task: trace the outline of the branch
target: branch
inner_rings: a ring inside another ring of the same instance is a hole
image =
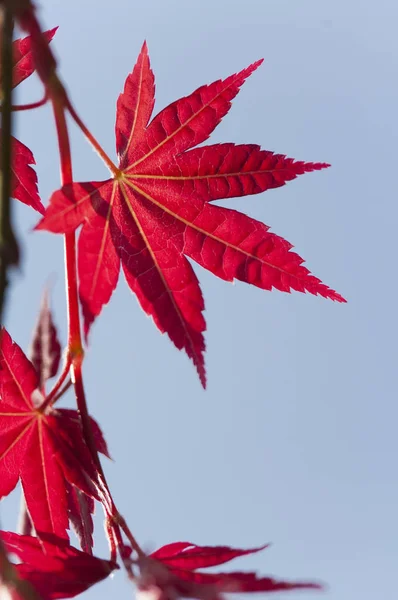
[[[11,205],[10,201],[11,187],[12,145],[12,72],[13,66],[12,47],[13,25],[12,0],[2,2],[1,8],[1,91],[2,103],[1,124],[2,128],[1,135],[0,162],[0,282],[0,324],[3,324],[3,315],[8,284],[8,268],[19,263],[19,250],[11,222]]]

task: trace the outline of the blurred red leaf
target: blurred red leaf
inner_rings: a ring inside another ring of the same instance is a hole
[[[9,532],[0,532],[0,536],[8,552],[14,554],[21,560],[21,564],[14,565],[21,579],[29,582],[40,595],[42,600],[54,600],[58,598],[68,598],[76,596],[107,577],[114,570],[118,568],[117,564],[111,561],[100,559],[70,546],[68,542],[53,535],[43,536],[40,540],[30,536],[23,536]]]
[[[32,166],[35,162],[32,152],[23,144],[12,136],[12,169],[11,192],[12,197],[33,208],[43,215],[45,210],[41,202],[38,191],[37,175]],[[32,52],[32,44],[31,35],[24,38],[13,41],[13,55],[14,59],[13,72],[13,87],[15,87],[31,75],[34,71]],[[55,34],[57,27],[42,34],[49,43]],[[0,74],[0,84],[1,82],[1,72]]]
[[[31,35],[24,38],[15,40],[13,43],[13,56],[14,60],[13,73],[13,86],[15,87],[30,76],[35,70],[32,54],[32,44]],[[48,43],[52,40],[58,28],[56,27],[42,33]]]
[[[182,542],[175,544],[170,544],[165,546],[151,554],[151,557],[159,559],[165,564],[173,568],[193,570],[199,568],[215,566],[232,560],[235,558],[256,553],[265,549],[269,545],[265,545],[251,549],[237,549],[226,546],[200,546],[187,542]]]
[[[35,170],[30,166],[36,164],[32,152],[16,138],[12,137],[12,153],[13,151],[12,163],[11,196],[25,204],[33,208],[41,214],[44,214],[45,210],[41,202],[38,190],[38,186],[37,175]]]
[[[30,354],[31,361],[39,377],[39,387],[42,389],[47,380],[56,375],[59,366],[61,355],[61,346],[53,319],[49,304],[49,299],[47,289],[43,295],[41,306],[31,345]]]
[[[220,600],[223,593],[266,592],[284,591],[302,589],[321,589],[322,585],[312,582],[293,582],[266,577],[259,577],[253,572],[205,573],[196,570],[200,568],[214,566],[222,564],[235,558],[255,553],[263,550],[266,546],[246,550],[232,548],[225,546],[199,546],[186,542],[178,542],[164,546],[150,555],[139,560],[140,570],[140,575],[137,581],[139,592],[139,597],[154,600],[175,600],[179,597],[197,598],[203,600]]]

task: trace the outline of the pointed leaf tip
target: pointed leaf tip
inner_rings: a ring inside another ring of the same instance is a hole
[[[59,28],[59,26],[55,26],[55,27],[45,32],[44,33],[49,41],[51,41],[55,35],[55,34]]]

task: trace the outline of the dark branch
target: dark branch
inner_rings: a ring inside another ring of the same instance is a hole
[[[19,263],[19,248],[13,230],[11,216],[11,205],[10,201],[12,172],[12,105],[13,69],[12,43],[13,31],[13,21],[12,0],[4,0],[1,6],[1,96],[2,103],[1,124],[0,169],[0,324],[2,324],[8,281],[9,268]]]

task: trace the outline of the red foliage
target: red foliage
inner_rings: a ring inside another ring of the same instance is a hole
[[[100,495],[97,489],[97,472],[83,438],[79,414],[75,410],[55,409],[50,408],[43,412],[39,408],[44,399],[39,391],[40,379],[34,367],[17,344],[13,343],[7,331],[3,329],[1,333],[0,354],[0,498],[9,494],[21,479],[28,510],[37,534],[52,533],[67,540],[68,516],[67,484],[73,485],[89,496],[101,500]]]
[[[220,144],[190,149],[206,140],[228,111],[242,84],[263,61],[257,62],[235,75],[202,87],[165,108],[149,123],[154,103],[154,79],[145,43],[133,71],[127,78],[124,90],[117,101],[116,140],[119,163],[114,178],[102,182],[76,183],[64,187],[53,194],[49,208],[37,228],[59,233],[70,233],[83,223],[79,239],[79,257],[80,297],[84,313],[86,334],[115,289],[121,265],[127,282],[147,314],[151,315],[161,332],[166,332],[177,348],[184,349],[195,365],[204,386],[206,380],[203,354],[205,322],[203,315],[204,303],[198,280],[186,256],[226,281],[237,279],[267,290],[307,292],[341,302],[345,300],[311,274],[286,240],[268,231],[270,227],[239,212],[210,204],[215,200],[258,193],[280,186],[304,173],[328,167],[326,163],[305,163],[249,145]]]
[[[13,56],[14,60],[13,73],[13,86],[15,87],[21,83],[35,72],[35,67],[32,54],[32,36],[28,36],[24,38],[13,41]],[[43,33],[45,40],[49,43],[53,38],[58,28],[56,27]]]
[[[9,552],[15,555],[21,560],[21,564],[14,565],[21,579],[29,582],[40,595],[41,600],[55,600],[59,598],[71,598],[83,592],[93,585],[104,579],[114,570],[118,568],[117,564],[111,561],[97,558],[73,547],[65,540],[52,535],[47,535],[39,539],[29,536],[23,536],[9,532],[0,532],[0,537]],[[17,600],[19,595],[10,590],[13,596]]]
[[[36,171],[30,166],[35,164],[33,153],[21,142],[15,138],[12,138],[12,189],[11,193],[12,197],[37,210],[39,213],[44,214],[45,210],[41,202],[38,191],[37,178]]]
[[[121,266],[128,284],[145,311],[180,350],[184,349],[197,368],[201,382],[205,386],[203,297],[189,258],[225,281],[239,280],[267,290],[307,292],[344,303],[345,299],[311,274],[286,240],[270,232],[268,226],[236,211],[212,204],[216,200],[255,194],[278,187],[304,173],[326,168],[328,164],[297,161],[250,144],[236,145],[230,143],[201,146],[228,112],[241,86],[263,61],[258,61],[235,75],[204,86],[168,106],[153,118],[155,84],[145,44],[117,102],[116,147],[120,165],[115,167],[75,112],[57,72],[56,63],[49,44],[57,29],[42,33],[31,0],[6,4],[0,1],[11,26],[13,17],[30,35],[13,43],[13,88],[36,71],[46,88],[43,100],[17,109],[30,109],[51,100],[56,125],[63,187],[53,194],[46,212],[39,198],[32,151],[12,137],[12,169],[10,179],[13,196],[45,215],[36,228],[65,234],[65,255],[68,310],[68,338],[63,368],[50,393],[45,393],[48,380],[57,375],[61,356],[61,347],[46,294],[42,302],[29,360],[3,327],[0,331],[0,499],[10,493],[20,480],[26,501],[27,515],[35,537],[0,531],[0,579],[15,600],[53,600],[73,597],[109,575],[118,566],[115,561],[118,553],[130,579],[138,586],[138,594],[155,600],[176,600],[180,597],[221,600],[223,593],[266,592],[300,589],[321,589],[318,583],[284,581],[247,572],[206,573],[199,569],[217,566],[266,548],[237,549],[226,546],[198,546],[188,542],[171,543],[146,556],[117,509],[107,484],[98,453],[109,457],[108,446],[97,423],[89,416],[82,371],[84,355],[79,312],[83,310],[85,335],[115,290]],[[68,111],[110,168],[113,177],[103,182],[74,183],[69,139],[65,116]],[[95,499],[103,504],[111,560],[93,557],[93,518]],[[56,402],[73,385],[78,410],[54,407]],[[75,230],[82,225],[78,246],[79,298],[77,293]],[[68,533],[72,524],[83,551],[71,547]],[[6,286],[7,270],[1,272],[2,295]],[[21,561],[11,566],[6,551]]]
[[[139,597],[143,600],[175,600],[180,597],[191,598],[197,598],[203,600],[220,600],[223,593],[266,592],[285,591],[297,589],[321,589],[322,585],[311,582],[290,582],[267,577],[259,577],[252,572],[204,573],[196,569],[216,566],[230,561],[235,558],[255,553],[263,550],[266,546],[246,550],[232,548],[224,546],[199,546],[186,542],[178,542],[164,546],[155,552],[139,561],[140,569],[140,576],[136,582],[140,592]]]
[[[13,197],[30,206],[43,215],[45,210],[41,202],[38,191],[36,171],[30,166],[36,164],[32,153],[26,146],[16,139],[12,137],[12,177],[11,182],[12,188],[11,193]],[[32,57],[32,43],[31,36],[13,41],[13,47],[14,64],[13,69],[13,86],[15,87],[27,78],[34,72],[35,68]],[[44,33],[46,41],[49,43],[55,34],[57,27]]]

